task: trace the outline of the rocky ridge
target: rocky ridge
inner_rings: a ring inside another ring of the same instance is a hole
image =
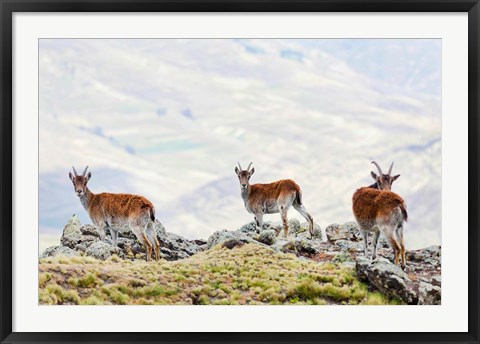
[[[289,220],[290,229],[288,238],[284,238],[281,223],[265,223],[261,231],[257,231],[255,224],[251,222],[236,230],[231,231],[226,229],[214,232],[207,240],[190,240],[178,235],[166,231],[164,226],[157,220],[155,226],[163,258],[167,260],[177,260],[187,258],[199,252],[210,249],[217,245],[222,245],[228,248],[232,248],[246,244],[253,244],[271,248],[275,252],[293,253],[301,259],[307,259],[319,262],[334,262],[356,270],[357,277],[363,281],[373,290],[378,290],[386,295],[396,298],[407,304],[426,304],[435,305],[441,303],[441,246],[431,246],[420,250],[406,251],[407,266],[405,270],[393,264],[393,253],[384,238],[380,237],[377,258],[374,262],[363,255],[363,239],[355,222],[348,222],[344,224],[331,224],[324,229],[328,238],[323,238],[319,227],[315,224],[314,237],[310,238],[307,222],[301,223],[296,219]],[[113,247],[108,234],[105,242],[100,241],[98,231],[93,225],[81,223],[74,214],[65,225],[59,245],[47,248],[39,257],[42,258],[60,255],[70,256],[83,255],[103,260],[115,255],[123,259],[145,259],[144,249],[137,241],[132,232],[127,230],[119,233],[118,247]]]

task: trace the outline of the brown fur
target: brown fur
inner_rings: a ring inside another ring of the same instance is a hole
[[[407,221],[408,217],[404,200],[400,196],[393,192],[374,189],[366,187],[358,188],[352,197],[353,205],[353,213],[356,218],[373,220],[378,217],[384,217],[389,215],[396,207],[400,207],[405,221]]]
[[[383,231],[386,237],[394,251],[394,263],[398,264],[400,257],[402,261],[402,268],[405,268],[405,249],[403,237],[403,221],[407,221],[408,217],[404,200],[394,192],[384,190],[380,190],[367,187],[364,187],[357,190],[352,197],[352,207],[354,215],[359,226],[364,235],[364,242],[365,254],[367,254],[367,232],[371,231],[375,232],[374,243],[374,252],[373,257],[376,258],[376,247],[379,235],[379,231]]]
[[[90,200],[88,210],[91,220],[96,219],[98,222],[107,217],[114,219],[117,218],[126,220],[130,217],[137,217],[144,214],[150,218],[151,212],[153,212],[154,207],[152,203],[142,196],[127,194],[120,194],[106,193],[94,194],[90,192]]]
[[[265,201],[270,202],[274,202],[276,203],[278,199],[288,198],[295,194],[295,201],[298,197],[296,195],[301,194],[301,190],[298,184],[296,184],[293,180],[289,179],[284,179],[272,183],[266,184],[254,184],[250,185],[249,203],[252,208],[262,207],[264,205]]]
[[[266,214],[280,213],[284,231],[284,237],[287,237],[289,228],[287,214],[291,205],[306,219],[309,224],[309,231],[312,238],[314,225],[312,216],[307,211],[302,203],[302,193],[299,185],[289,178],[266,184],[249,184],[249,180],[255,170],[253,167],[250,171],[250,164],[246,171],[235,167],[235,172],[238,176],[241,188],[241,195],[247,211],[253,214],[258,229],[261,230],[263,225],[263,215]]]
[[[280,213],[284,231],[284,237],[287,237],[289,229],[287,214],[288,210],[291,204],[298,211],[298,207],[302,207],[301,200],[301,189],[293,180],[286,179],[267,184],[254,184],[248,186],[248,200],[245,205],[248,210],[256,215],[256,220],[261,228],[261,224],[258,218],[263,214]],[[305,215],[300,212],[310,224],[310,233],[313,238],[313,219],[305,210]]]
[[[70,172],[69,176],[74,186],[74,189],[92,221],[98,229],[101,241],[105,240],[105,228],[109,228],[112,235],[112,241],[115,246],[116,244],[118,229],[127,224],[140,242],[146,247],[146,257],[147,261],[151,259],[152,249],[154,249],[156,261],[160,259],[160,246],[154,229],[155,211],[153,204],[143,196],[127,194],[121,194],[105,193],[95,194],[91,192],[87,186],[91,173],[85,174],[86,168],[83,175],[72,175]]]

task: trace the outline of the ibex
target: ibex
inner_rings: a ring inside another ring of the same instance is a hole
[[[364,240],[364,252],[366,257],[368,254],[368,232],[374,232],[373,247],[373,254],[372,258],[376,259],[377,242],[382,231],[394,251],[394,263],[397,265],[401,256],[401,265],[404,270],[405,266],[405,250],[403,234],[403,222],[406,222],[408,217],[404,200],[398,195],[390,191],[392,183],[400,176],[390,176],[393,165],[393,161],[387,174],[383,174],[378,164],[373,161],[372,163],[376,165],[379,171],[380,176],[376,176],[375,172],[370,172],[376,183],[368,187],[363,187],[357,190],[352,197],[353,205],[353,212],[360,229],[362,231]]]
[[[299,186],[292,180],[286,179],[267,184],[249,184],[249,180],[255,171],[254,167],[250,170],[252,163],[249,164],[247,170],[243,170],[239,162],[234,172],[237,174],[241,188],[241,196],[244,202],[245,207],[248,212],[253,214],[257,226],[261,231],[263,224],[263,214],[281,213],[281,217],[284,231],[284,237],[286,238],[288,234],[288,224],[287,213],[291,205],[306,219],[309,224],[309,229],[311,237],[313,237],[313,218],[307,211],[302,203],[302,192]],[[325,241],[326,236],[322,237]]]
[[[100,239],[105,241],[105,229],[108,228],[111,232],[113,246],[117,245],[118,230],[127,225],[129,226],[137,238],[146,248],[146,261],[151,260],[152,248],[154,248],[156,261],[160,259],[160,246],[154,229],[155,211],[153,204],[144,197],[136,195],[105,193],[95,194],[90,191],[87,184],[91,177],[91,172],[87,173],[88,165],[80,176],[73,166],[74,175],[69,171],[69,176],[74,186],[75,192],[80,199],[81,203],[87,212],[90,218],[99,231]]]

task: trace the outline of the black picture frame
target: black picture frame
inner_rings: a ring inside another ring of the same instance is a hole
[[[0,193],[1,197],[0,210],[1,227],[0,232],[1,273],[0,288],[0,338],[2,343],[37,343],[41,342],[62,343],[148,343],[152,342],[165,343],[232,342],[238,343],[297,342],[313,342],[351,343],[362,342],[431,343],[479,343],[479,278],[479,223],[479,185],[477,177],[479,173],[479,86],[479,28],[480,5],[478,0],[401,0],[257,0],[235,0],[231,1],[201,0],[196,1],[168,0],[105,0],[101,1],[35,0],[0,0],[1,41],[0,100],[2,112],[0,117],[1,145]],[[468,181],[468,305],[468,332],[462,333],[267,333],[90,333],[46,333],[12,332],[12,239],[13,235],[12,214],[12,183],[14,175],[12,169],[12,119],[12,17],[15,12],[468,12],[468,173],[470,177]]]

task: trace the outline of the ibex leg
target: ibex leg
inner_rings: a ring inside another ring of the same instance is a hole
[[[105,240],[105,238],[106,234],[105,229],[106,225],[103,223],[99,224],[97,224],[97,227],[100,239],[103,243]]]
[[[368,257],[368,232],[366,230],[362,230],[362,232],[364,240],[364,254],[367,259]]]
[[[402,224],[398,226],[396,230],[397,237],[400,243],[401,251],[401,263],[402,269],[405,269],[406,264],[405,257],[405,249],[403,233],[403,224]]]
[[[261,231],[263,228],[263,214],[259,213],[258,212],[255,216],[255,221],[257,229],[257,231]]]
[[[141,226],[137,224],[130,224],[130,227],[140,243],[144,245],[146,249],[146,260],[149,261],[151,257],[152,245],[148,239],[144,232],[144,226]]]
[[[289,231],[288,224],[288,217],[287,219],[288,208],[287,210],[284,206],[281,210],[281,216],[283,225],[284,233],[284,238],[287,238],[288,234],[288,229]]]
[[[152,244],[154,248],[155,256],[156,260],[159,261],[161,257],[160,252],[160,247],[158,239],[155,230],[153,222],[149,222],[147,225],[146,230],[146,234],[151,244]]]
[[[398,241],[397,240],[397,236],[394,229],[389,225],[383,227],[383,230],[386,237],[394,251],[394,264],[397,265],[399,261],[399,257],[401,252],[401,247]]]
[[[144,244],[146,248],[146,261],[150,261],[151,260],[152,252],[152,245],[149,240],[145,233],[143,231],[142,233]]]
[[[307,221],[309,225],[309,231],[312,239],[313,239],[314,229],[313,219],[311,215],[309,214],[304,206],[305,205],[300,205],[296,203],[294,203],[293,206]],[[326,235],[322,235],[322,240],[326,241]]]
[[[112,240],[112,245],[116,247],[117,245],[118,231],[109,226],[108,228],[109,228],[111,234]]]
[[[373,244],[373,254],[372,259],[375,260],[377,255],[377,247],[379,239],[380,233],[380,231],[378,230],[374,233]]]

